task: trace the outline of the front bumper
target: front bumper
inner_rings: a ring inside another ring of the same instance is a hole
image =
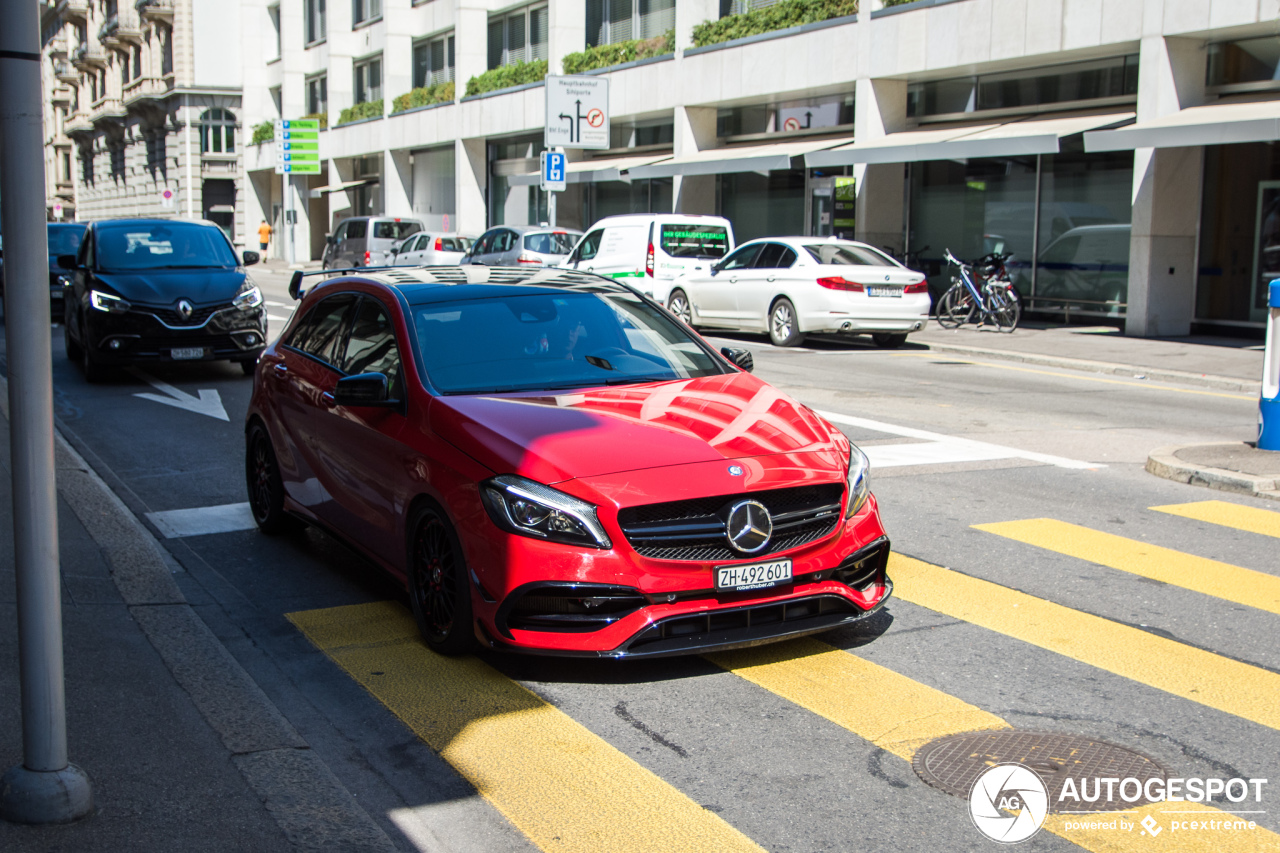
[[[237,361],[255,360],[266,346],[267,327],[265,310],[261,307],[243,310],[227,306],[204,310],[205,316],[196,315],[199,324],[183,325],[160,312],[164,310],[135,305],[132,310],[120,314],[84,309],[86,341],[82,342],[93,354],[95,361],[112,366],[144,362],[232,360]],[[174,350],[202,351],[198,357],[174,358]]]

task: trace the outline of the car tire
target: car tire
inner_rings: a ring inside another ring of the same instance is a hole
[[[896,333],[879,332],[872,335],[872,339],[877,347],[885,349],[895,349],[899,348],[906,342],[908,335],[904,333],[900,334]]]
[[[75,342],[70,331],[70,324],[64,325],[64,346],[67,357],[71,362],[78,362],[82,360],[83,356],[83,351],[81,346]]]
[[[264,534],[273,535],[291,532],[300,528],[302,524],[284,510],[284,490],[278,462],[265,427],[256,422],[246,434],[246,481],[251,512],[258,527]]]
[[[87,383],[94,384],[101,382],[107,378],[109,368],[95,359],[88,346],[82,343],[80,347],[80,360],[83,374]]]
[[[431,649],[444,655],[460,655],[474,650],[476,646],[474,635],[470,586],[461,546],[455,531],[443,511],[433,503],[422,502],[410,517],[409,529],[407,582],[411,608],[422,638]]]
[[[252,361],[247,360],[238,362],[243,374],[246,376],[253,376],[256,370],[257,363],[256,359]]]
[[[788,299],[784,297],[775,301],[769,312],[768,332],[771,341],[775,346],[784,347],[793,347],[802,344],[806,336],[799,329],[797,316],[793,303]]]
[[[670,295],[668,302],[668,310],[679,319],[693,329],[691,304],[686,293],[681,288],[676,288]]]

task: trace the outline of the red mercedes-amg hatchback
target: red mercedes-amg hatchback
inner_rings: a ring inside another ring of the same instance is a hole
[[[259,361],[246,426],[246,474],[253,513],[262,531],[274,534],[305,520],[339,536],[405,582],[419,627],[428,645],[447,654],[483,647],[540,653],[631,658],[723,649],[818,632],[865,618],[885,603],[892,586],[884,571],[890,547],[869,488],[868,460],[841,433],[810,410],[750,374],[752,356],[744,350],[716,350],[658,305],[625,285],[580,272],[471,266],[410,269],[331,279],[307,292],[289,325]]]

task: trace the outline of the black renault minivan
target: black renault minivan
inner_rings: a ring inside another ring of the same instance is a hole
[[[62,256],[58,263],[71,269],[71,283],[65,299],[65,336],[67,357],[82,364],[87,381],[98,382],[107,366],[146,362],[229,360],[239,362],[245,375],[250,375],[266,342],[267,324],[262,295],[243,268],[259,261],[258,252],[246,251],[239,258],[219,226],[203,220],[102,220],[89,224],[77,256]]]

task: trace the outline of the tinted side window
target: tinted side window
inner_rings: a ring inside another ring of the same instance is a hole
[[[367,220],[352,220],[347,223],[347,230],[345,236],[348,239],[361,239],[366,236],[368,223]]]
[[[490,231],[482,235],[477,242],[474,248],[474,253],[478,255],[490,252],[495,232]]]
[[[79,265],[89,268],[92,268],[94,264],[94,249],[95,237],[89,237],[82,242],[78,260]]]
[[[348,223],[344,222],[339,225],[334,234],[334,241],[342,241],[346,236]]]
[[[595,258],[598,252],[600,243],[604,233],[602,229],[590,232],[582,241],[575,253],[575,260],[589,260]]]
[[[728,256],[720,265],[720,270],[734,270],[750,268],[761,249],[761,244],[752,244],[738,249]]]
[[[381,373],[387,376],[392,396],[399,397],[400,358],[393,328],[388,312],[376,299],[366,296],[362,300],[354,318],[342,368],[349,375],[368,373]]]
[[[336,362],[335,354],[340,346],[346,318],[356,298],[350,294],[340,294],[325,299],[318,304],[291,336],[287,345],[307,353],[331,365]]]
[[[758,269],[775,269],[783,266],[782,260],[787,249],[784,245],[773,243],[768,243],[763,246],[754,263],[754,267]]]
[[[503,252],[510,251],[513,247],[515,243],[515,237],[514,233],[508,230],[502,230],[497,232],[494,238],[494,245],[492,251],[497,252]]]

